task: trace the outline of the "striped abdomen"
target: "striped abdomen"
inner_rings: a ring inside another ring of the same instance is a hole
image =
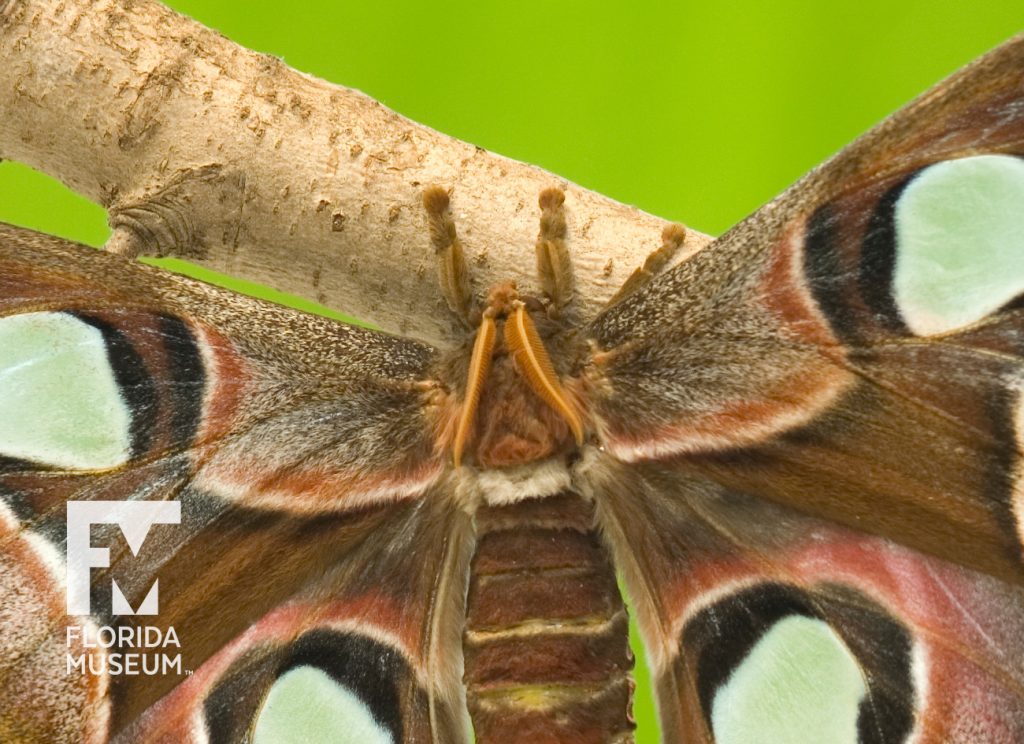
[[[482,507],[477,513],[478,544],[472,564],[464,642],[466,687],[470,712],[479,744],[558,744],[632,741],[631,695],[633,658],[628,645],[628,617],[618,590],[614,569],[595,526],[593,505],[572,493],[499,507]]]

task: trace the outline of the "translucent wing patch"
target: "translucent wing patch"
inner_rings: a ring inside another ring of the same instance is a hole
[[[943,161],[922,169],[902,187],[893,209],[892,248],[895,257],[891,280],[891,294],[900,318],[914,335],[927,336],[958,330],[983,319],[1024,292],[1024,171],[1024,159],[1008,155],[983,155]]]
[[[708,693],[710,699],[702,701],[704,709],[710,710],[711,728],[720,744],[757,740],[792,741],[801,738],[834,742],[856,742],[861,703],[868,691],[857,659],[839,635],[823,620],[795,614],[780,618],[759,635],[726,679]],[[717,613],[709,611],[706,623],[718,622]],[[794,707],[811,714],[803,716],[790,715]]]
[[[106,469],[126,463],[131,454],[130,414],[127,401],[121,393],[102,332],[84,320],[68,313],[40,312],[0,318],[0,385],[5,392],[0,398],[0,452],[4,457],[25,459],[54,467],[72,469]]]

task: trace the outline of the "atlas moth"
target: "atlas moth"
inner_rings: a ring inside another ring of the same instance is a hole
[[[595,318],[575,310],[568,205],[557,187],[540,194],[537,290],[506,283],[476,288],[445,187],[424,190],[425,236],[438,258],[441,297],[465,331],[463,344],[450,350],[285,309],[27,230],[0,227],[0,645],[0,736],[4,741],[75,742],[624,742],[633,738],[628,620],[615,575],[631,599],[654,675],[665,742],[1011,742],[1024,740],[1024,488],[1021,484],[1024,351],[1024,39],[1017,37],[900,111],[695,256],[672,261],[686,231],[668,225],[660,247]],[[174,636],[181,665],[168,674],[118,674],[113,663],[148,650],[114,629],[143,627]],[[85,543],[87,589],[68,599],[84,567],[68,559],[73,503],[95,505],[96,523]],[[129,504],[179,504],[179,511],[140,529],[127,528]],[[159,610],[144,615],[153,587],[159,588]]]

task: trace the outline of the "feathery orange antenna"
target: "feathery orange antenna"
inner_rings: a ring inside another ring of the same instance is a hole
[[[457,425],[453,448],[453,460],[456,467],[461,466],[461,457],[474,420],[483,386],[490,368],[492,353],[496,337],[496,326],[492,311],[488,310],[484,315],[475,340],[470,361],[465,396]]]
[[[552,363],[534,324],[521,301],[516,301],[513,309],[505,322],[504,337],[506,348],[516,361],[518,368],[532,389],[554,410],[566,421],[572,431],[578,445],[582,445],[584,434],[582,424],[573,404],[562,386],[554,369]]]

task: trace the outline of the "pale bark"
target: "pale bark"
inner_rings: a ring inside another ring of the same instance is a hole
[[[274,57],[252,52],[151,0],[0,0],[0,157],[18,160],[52,175],[108,209],[114,233],[109,248],[185,257],[228,274],[254,280],[353,314],[385,328],[441,344],[451,343],[454,326],[441,298],[419,194],[433,182],[453,189],[453,211],[471,262],[478,294],[497,281],[514,279],[526,290],[537,289],[532,246],[537,232],[537,196],[546,186],[564,185],[581,316],[592,316],[660,240],[662,220],[573,185],[540,169],[498,156],[409,121],[360,93],[294,71]],[[706,245],[707,237],[690,232],[682,255]]]

